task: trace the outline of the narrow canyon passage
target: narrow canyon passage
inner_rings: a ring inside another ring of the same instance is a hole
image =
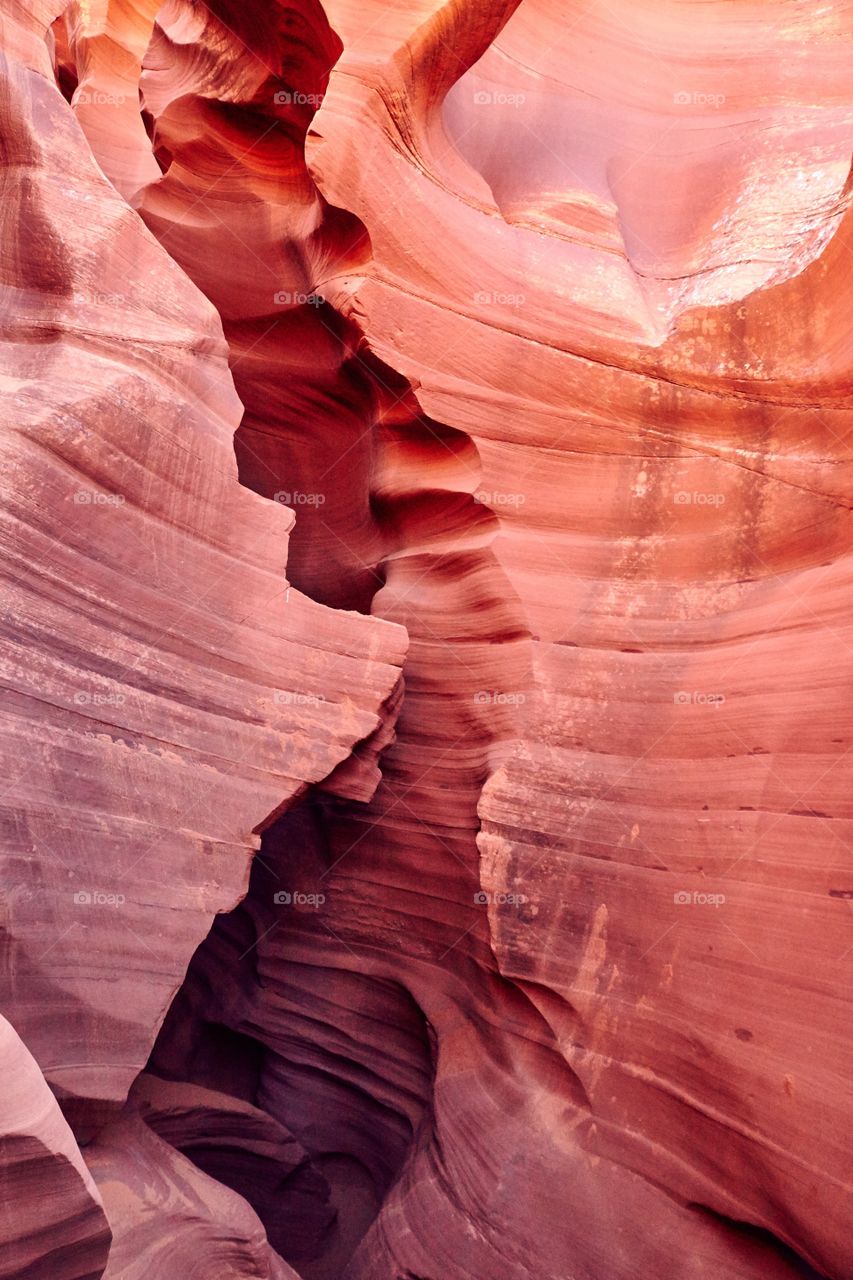
[[[401,1056],[431,1082],[391,1113],[406,1132],[390,1143],[380,1171],[351,1135],[346,1143],[331,1116],[363,1108],[390,1086],[382,1071],[359,1108],[327,1066],[308,1090],[292,1059],[325,1054],[341,1033],[320,1025],[308,1039],[289,1030],[284,1066],[275,1057],[261,1073],[255,1095],[288,1130],[315,1107],[330,1117],[322,1137],[295,1127],[315,1162],[346,1153],[368,1177],[353,1173],[328,1195],[340,1214],[358,1186],[367,1198],[363,1215],[341,1219],[311,1257],[279,1249],[302,1273],[324,1275],[356,1249],[345,1274],[366,1279],[384,1273],[396,1251],[385,1224],[404,1216],[417,1242],[408,1267],[450,1269],[463,1257],[474,1274],[494,1274],[503,1252],[488,1226],[527,1201],[531,1215],[561,1186],[575,1160],[555,1139],[560,1127],[603,1134],[612,1164],[597,1190],[587,1175],[574,1194],[599,1233],[610,1230],[620,1195],[644,1201],[649,1193],[624,1178],[623,1104],[590,1103],[598,1085],[599,954],[609,931],[633,930],[621,903],[633,895],[620,873],[603,908],[595,882],[580,871],[567,902],[571,925],[556,911],[564,869],[554,864],[553,796],[564,796],[570,856],[602,858],[626,843],[621,813],[638,768],[649,778],[640,791],[654,807],[657,755],[682,752],[678,705],[643,716],[636,766],[623,764],[622,730],[601,722],[598,700],[571,697],[590,682],[617,690],[628,681],[690,685],[692,660],[661,647],[656,597],[645,615],[627,607],[627,593],[646,583],[659,592],[660,558],[655,544],[667,526],[673,442],[650,431],[636,482],[636,541],[619,540],[570,560],[548,530],[557,513],[542,509],[542,495],[553,492],[533,457],[500,486],[485,478],[482,458],[468,435],[424,414],[405,378],[370,352],[348,299],[351,274],[365,269],[373,252],[366,228],[348,211],[327,206],[300,167],[287,130],[279,151],[254,96],[241,125],[236,105],[221,123],[204,108],[205,187],[221,147],[222,203],[203,235],[165,214],[201,189],[170,122],[168,82],[174,53],[165,34],[155,38],[143,81],[152,110],[154,142],[169,154],[169,172],[141,204],[150,225],[223,314],[236,386],[246,411],[236,442],[242,483],[297,510],[288,567],[291,583],[322,603],[369,612],[406,626],[409,646],[395,741],[382,756],[382,780],[370,803],[322,805],[321,845],[305,885],[286,890],[325,898],[290,927],[261,904],[252,924],[266,967],[299,1009],[356,973],[366,985],[355,999],[397,1039],[400,1000],[407,996],[432,1032]],[[281,201],[280,185],[269,188],[271,157],[286,155],[304,205],[319,222],[297,253],[284,317],[241,320],[233,282],[208,279],[206,264],[226,250],[258,281],[254,231],[270,219],[262,204],[248,221],[246,194],[267,183],[267,200]],[[736,1220],[743,1212],[711,1178],[673,1218],[689,1217],[703,1257],[753,1273],[817,1274],[769,1230],[744,1235]],[[543,579],[549,568],[568,572],[568,608],[537,591],[538,631],[557,646],[533,645],[526,608],[512,582],[531,569]],[[595,527],[595,486],[568,449],[570,501],[558,515],[587,532]],[[285,818],[261,849],[288,887],[305,854]],[[769,555],[757,526],[731,530],[730,561],[743,578],[758,574]],[[429,1227],[461,1195],[482,1236],[434,1240]],[[629,864],[664,867],[643,822],[628,840]],[[517,1172],[506,1160],[530,1127],[549,1137]],[[556,1275],[576,1253],[570,1233],[539,1249]],[[232,994],[219,1018],[242,1034],[257,1022]],[[659,386],[633,410],[640,422],[671,411]],[[748,507],[749,475],[734,472],[722,501]],[[567,939],[582,941],[577,980],[565,990]],[[432,383],[446,376],[444,350],[428,342],[426,360]],[[626,1269],[644,1248],[640,1214],[625,1252]],[[602,644],[617,651],[612,672],[588,663]],[[627,945],[641,974],[656,941]],[[490,549],[503,524],[506,571]],[[464,398],[450,396],[451,420],[465,419]],[[278,1025],[259,1036],[265,1046],[281,1044]],[[599,773],[589,745],[614,759]],[[362,1046],[349,1072],[371,1070]],[[737,748],[744,731],[719,715]],[[522,517],[534,540],[512,542]],[[625,463],[615,454],[616,484],[625,484]],[[612,607],[614,623],[599,620],[602,599]],[[237,933],[242,949],[253,947],[253,931]],[[385,1204],[376,1227],[357,1239]],[[573,434],[570,415],[559,438]]]
[[[337,608],[355,608],[406,625],[410,643],[394,744],[384,752],[380,786],[371,804],[306,802],[265,832],[248,897],[199,950],[154,1051],[150,1072],[254,1103],[300,1145],[300,1166],[292,1154],[224,1180],[255,1206],[275,1248],[307,1278],[337,1275],[406,1164],[465,1159],[455,1127],[456,1059],[481,1061],[491,1076],[479,1106],[491,1111],[497,1095],[516,1096],[512,1063],[495,1062],[488,1031],[502,1021],[523,1039],[546,1044],[551,1034],[537,1011],[496,973],[479,870],[477,805],[483,783],[512,747],[513,721],[530,692],[530,645],[517,600],[489,549],[499,524],[478,490],[480,463],[469,437],[423,415],[406,380],[371,354],[355,324],[330,308],[318,285],[282,279],[280,259],[268,268],[266,300],[282,312],[244,320],[236,306],[252,308],[252,299],[225,277],[208,277],[209,262],[239,255],[257,282],[257,258],[245,200],[272,155],[297,167],[288,128],[269,131],[255,100],[218,118],[201,99],[208,163],[201,180],[207,188],[216,162],[225,178],[215,219],[199,228],[178,219],[195,200],[187,137],[170,133],[168,77],[177,75],[166,33],[181,17],[172,6],[160,19],[143,71],[148,129],[165,177],[141,203],[150,228],[214,302],[225,322],[235,383],[246,413],[235,441],[242,483],[298,512],[289,542],[288,580],[308,596]],[[351,215],[326,208],[310,253],[321,257],[323,277],[344,274],[370,241]],[[197,1137],[180,1148],[207,1172],[228,1161]],[[228,61],[192,72],[227,96]],[[325,900],[308,912],[274,899],[277,891]],[[339,991],[324,1019],[313,1010],[328,990]],[[437,1106],[432,1082],[436,1074],[450,1101]],[[269,207],[259,204],[254,226],[266,224]],[[304,203],[320,205],[316,192],[305,183]],[[279,171],[269,197],[282,202]],[[222,1027],[232,1033],[220,1053]]]
[[[446,1159],[460,1143],[453,1101],[459,1055],[489,1066],[488,1093],[511,1093],[515,1054],[506,1044],[494,1062],[488,1029],[499,1024],[524,1039],[547,1043],[551,1034],[534,1007],[498,976],[489,945],[487,903],[480,885],[477,806],[483,782],[511,748],[512,717],[530,694],[530,642],[489,547],[498,524],[468,492],[438,486],[440,482],[476,486],[476,454],[467,438],[423,417],[405,383],[365,352],[339,376],[345,385],[361,381],[366,409],[339,469],[350,479],[346,502],[339,502],[338,463],[322,440],[305,439],[301,418],[241,427],[236,443],[243,478],[271,497],[287,482],[293,494],[317,497],[292,531],[289,576],[307,595],[341,606],[366,577],[371,612],[406,626],[410,641],[394,742],[383,752],[381,783],[371,803],[322,800],[321,793],[280,819],[264,834],[248,897],[200,949],[158,1041],[150,1068],[154,1073],[227,1092],[237,1060],[247,1061],[240,1096],[260,1107],[303,1145],[318,1179],[312,1194],[335,1214],[317,1212],[324,1226],[305,1241],[281,1206],[305,1216],[303,1182],[280,1184],[279,1202],[254,1203],[277,1250],[310,1280],[338,1275],[406,1166]],[[333,545],[377,547],[382,558],[337,582],[319,525]],[[308,374],[295,394],[334,399],[333,390]],[[235,1033],[224,1063],[216,1048],[222,1026]],[[302,328],[320,321],[327,345],[333,325],[309,308]],[[450,1096],[450,1122],[434,1093],[435,1077]],[[353,499],[352,474],[366,476],[361,508]],[[245,403],[258,403],[249,379],[238,384]],[[284,343],[275,349],[279,362],[299,363]],[[517,1066],[533,1067],[525,1048]],[[351,455],[369,454],[361,468]],[[490,1011],[478,1028],[480,1005]]]

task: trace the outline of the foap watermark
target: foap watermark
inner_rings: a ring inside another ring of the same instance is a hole
[[[274,304],[281,306],[302,306],[307,305],[319,307],[325,304],[326,297],[317,291],[308,293],[297,290],[279,290],[273,296]]]
[[[81,89],[74,95],[73,106],[89,105],[118,107],[123,106],[128,100],[127,95],[111,93],[99,90]]]
[[[92,693],[84,691],[79,691],[74,694],[73,701],[77,706],[110,706],[121,707],[126,701],[126,695],[119,693]]]
[[[274,693],[273,700],[276,705],[303,706],[318,706],[325,701],[324,695],[300,693],[289,691],[283,691],[279,690]]]
[[[481,489],[477,491],[472,495],[475,503],[493,507],[519,507],[527,501],[524,493],[489,491]]]
[[[726,900],[725,895],[720,894],[681,890],[674,893],[673,898],[674,904],[684,906],[688,905],[711,906],[718,907],[724,904]]]
[[[119,507],[125,504],[126,500],[124,495],[112,493],[106,493],[94,490],[79,490],[74,493],[73,498],[74,503],[78,505],[109,506]]]
[[[679,690],[673,696],[674,704],[678,706],[697,705],[719,708],[726,700],[725,695],[719,692],[693,691]]]
[[[525,904],[529,901],[527,895],[518,893],[477,891],[473,896],[474,905],[508,905],[519,906]]]
[[[92,290],[77,290],[72,297],[76,305],[103,306],[122,306],[127,300],[127,294]]]
[[[323,101],[323,95],[298,91],[279,90],[274,93],[274,102],[279,105],[289,105],[308,106],[318,109]]]
[[[526,94],[517,92],[509,92],[501,90],[480,90],[473,93],[473,101],[476,106],[509,106],[517,108],[523,105],[526,100]]]
[[[522,692],[510,692],[495,690],[482,690],[475,693],[473,697],[474,703],[478,705],[493,705],[500,706],[505,705],[510,706],[523,704],[526,700],[526,695]]]
[[[76,906],[108,906],[117,907],[125,904],[126,898],[124,894],[99,891],[78,891],[73,894],[73,901]]]
[[[726,101],[726,95],[715,93],[682,90],[673,94],[673,101],[676,106],[690,106],[711,107],[718,110]]]
[[[725,503],[725,495],[721,493],[678,491],[673,496],[674,505],[692,505],[718,507]]]
[[[323,905],[327,897],[321,893],[306,893],[298,891],[276,891],[273,896],[274,904],[278,906],[289,906],[306,907],[316,909]]]
[[[326,495],[322,493],[309,493],[298,491],[279,491],[274,494],[274,500],[284,505],[292,507],[299,506],[314,506],[318,507],[324,505],[326,501]]]
[[[487,305],[517,307],[523,306],[526,301],[526,295],[518,292],[500,291],[479,291],[473,295],[473,301],[479,305]]]

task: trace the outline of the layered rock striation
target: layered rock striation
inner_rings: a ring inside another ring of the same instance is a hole
[[[850,868],[850,466],[849,168],[853,119],[842,52],[850,18],[842,3],[579,5],[567,13],[542,0],[392,4],[80,3],[6,14],[6,346],[10,397],[7,660],[9,1015],[72,1124],[103,1198],[83,1187],[112,1230],[108,1280],[184,1274],[337,1280],[632,1280],[637,1276],[843,1279],[853,1268],[848,1231]]]

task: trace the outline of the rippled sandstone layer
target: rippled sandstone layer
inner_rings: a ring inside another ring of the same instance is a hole
[[[114,1241],[106,1276],[301,1276],[306,1280],[632,1280],[639,1275],[751,1279],[849,1275],[850,767],[849,233],[849,14],[843,4],[496,4],[122,4],[104,0],[3,17],[10,78],[6,282],[15,521],[6,544],[24,596],[4,625],[24,646],[9,659],[10,752],[22,773],[11,809],[9,942],[16,979],[5,1009],[65,1109],[101,1191]]]

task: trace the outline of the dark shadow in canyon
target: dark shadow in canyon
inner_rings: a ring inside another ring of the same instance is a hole
[[[202,1169],[242,1194],[259,1214],[273,1247],[308,1280],[333,1280],[375,1216],[430,1115],[432,1067],[428,1030],[422,1014],[402,985],[363,972],[332,970],[316,944],[319,936],[333,934],[323,881],[331,859],[323,830],[334,802],[314,795],[270,826],[253,865],[248,895],[233,912],[219,917],[194,958],[160,1033],[147,1070],[165,1080],[185,1082],[248,1103],[270,1118],[285,1141],[277,1154],[268,1134],[251,1135],[244,1121],[232,1143],[217,1142],[213,1108],[202,1130],[192,1129],[192,1140],[181,1146],[159,1121],[159,1130]]]

